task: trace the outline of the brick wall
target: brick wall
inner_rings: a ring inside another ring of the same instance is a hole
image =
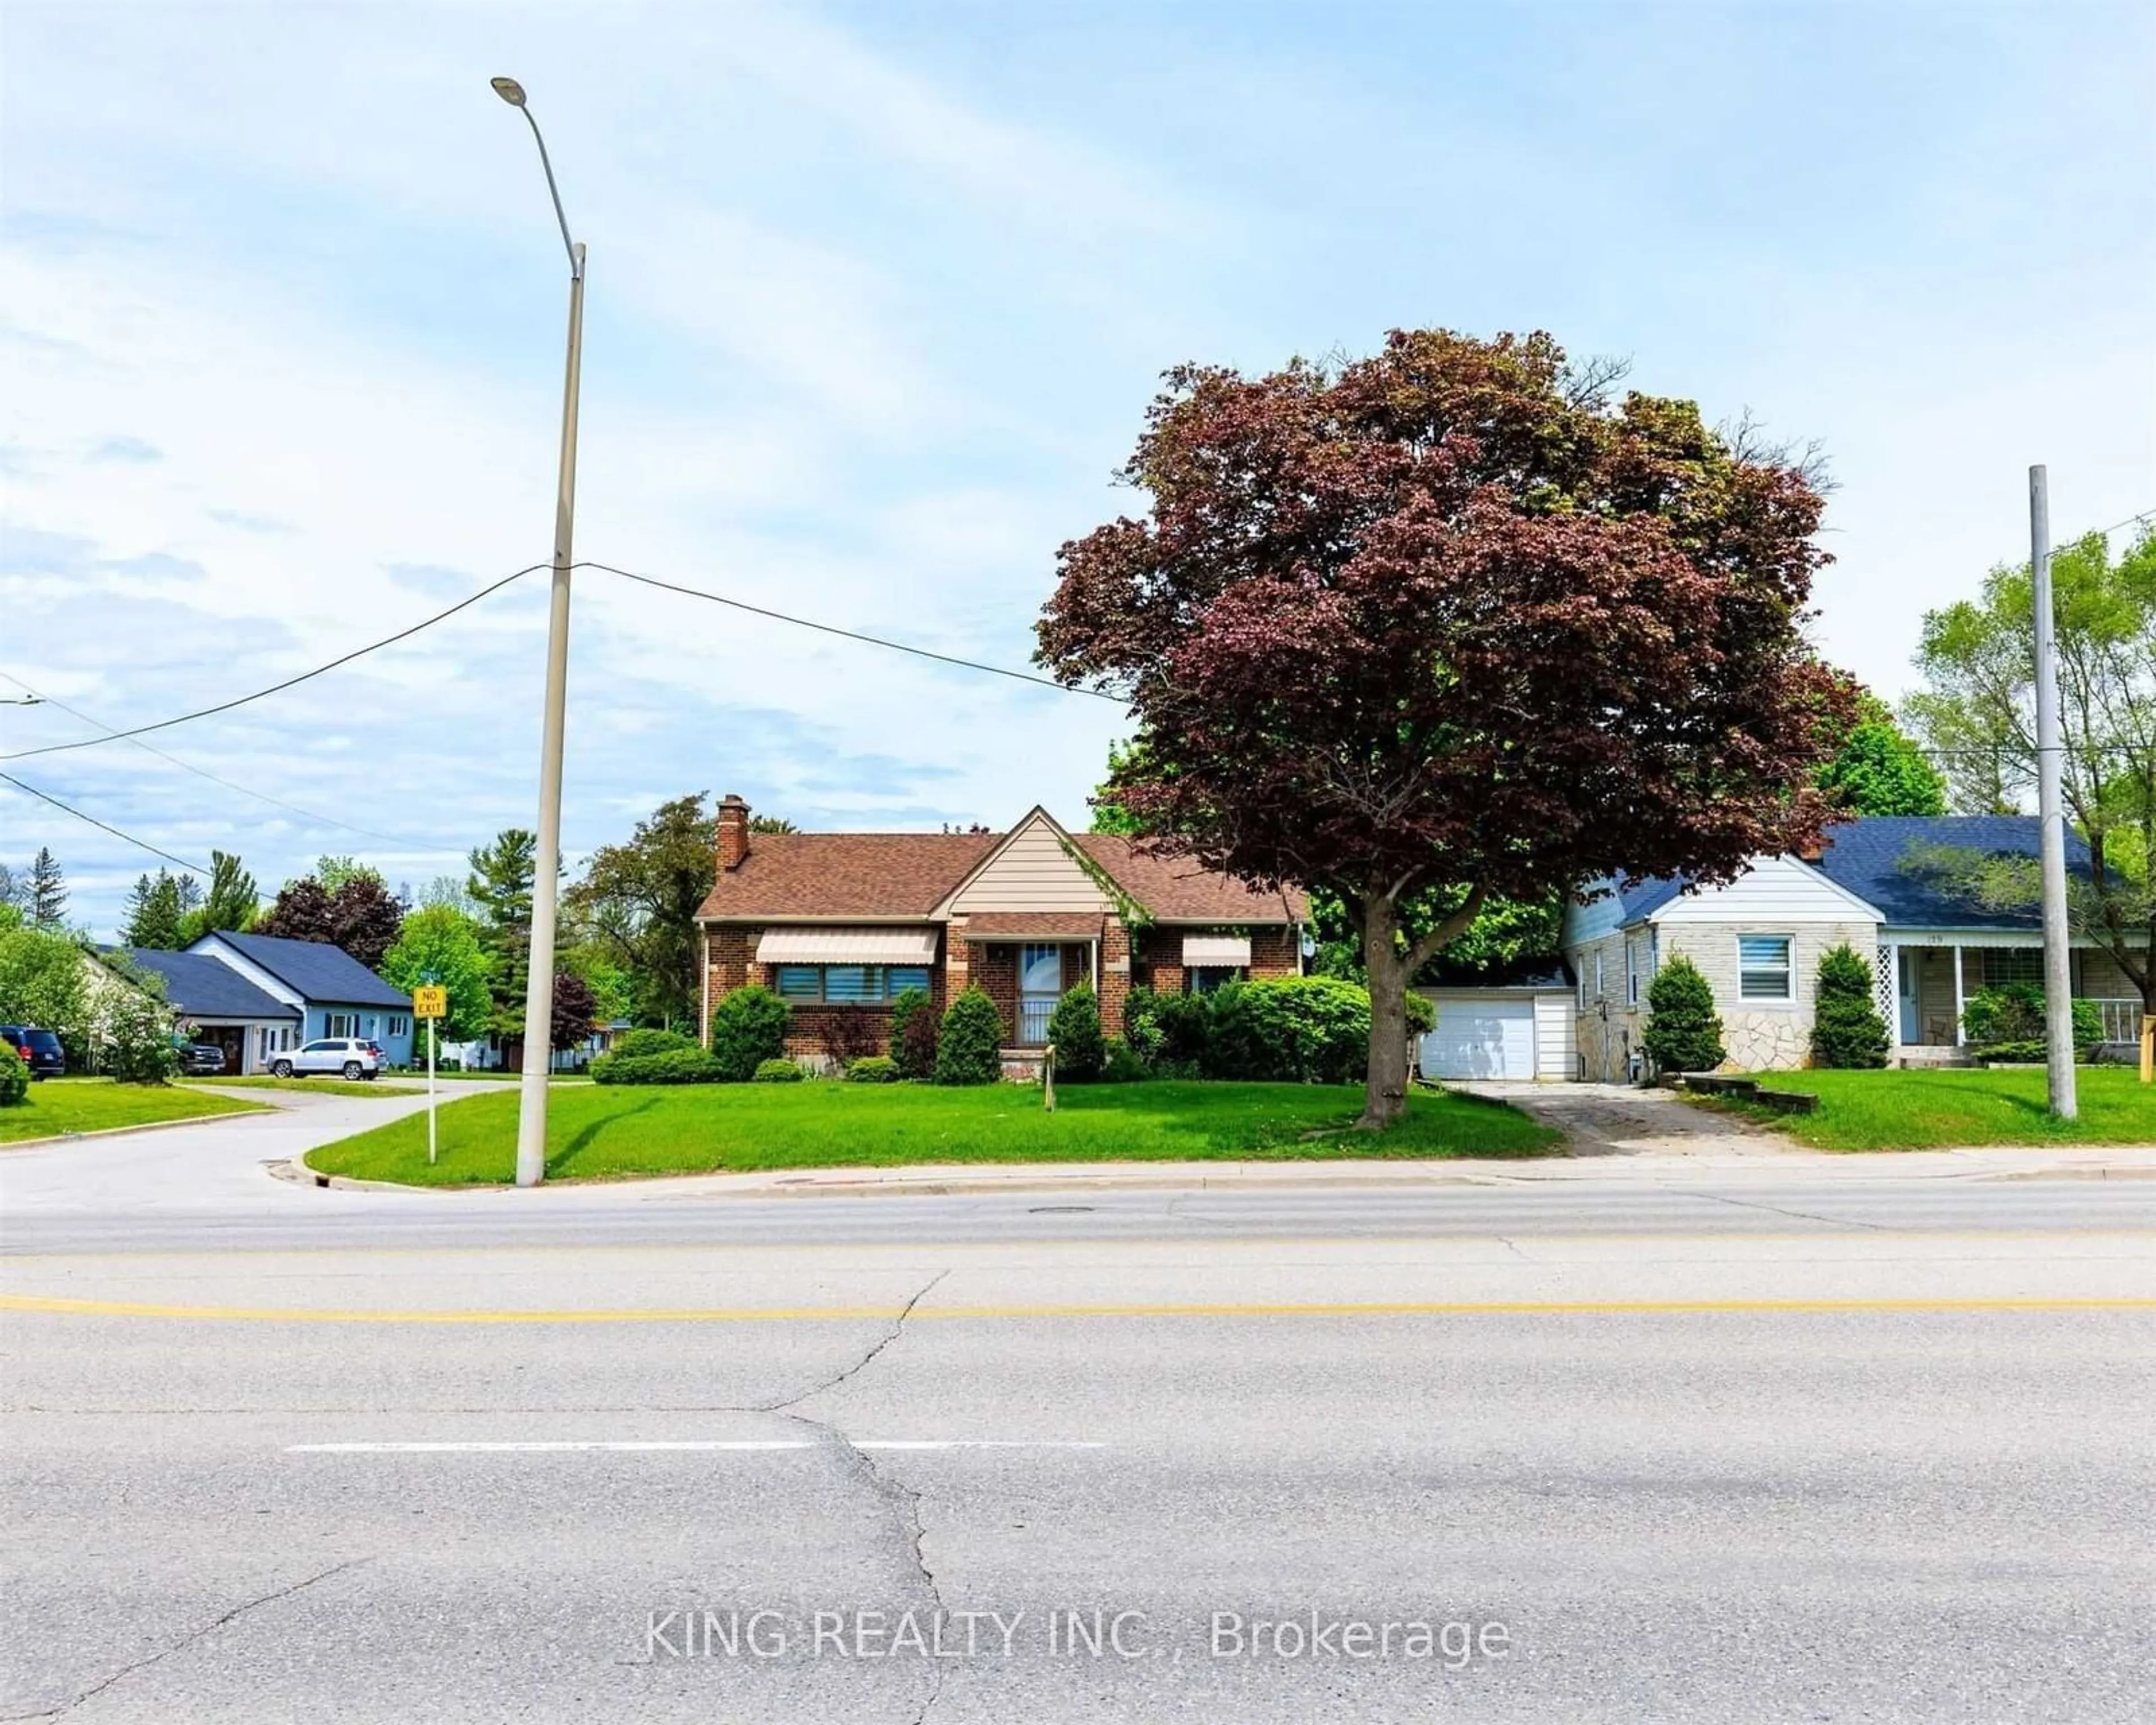
[[[1124,1005],[1132,983],[1130,932],[1119,918],[1111,917],[1107,921],[1102,942],[1099,1002],[1104,1035],[1119,1037],[1124,1029]]]
[[[969,945],[970,983],[983,988],[996,1004],[1002,1025],[1001,1037],[1007,1045],[1016,1040],[1018,1015],[1018,970],[1019,947],[1000,942]]]
[[[1250,929],[1251,961],[1248,972],[1252,978],[1296,975],[1301,971],[1298,931],[1286,927],[1260,927]]]

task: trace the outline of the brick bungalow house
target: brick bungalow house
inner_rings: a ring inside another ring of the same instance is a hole
[[[1125,836],[1070,833],[1037,807],[1009,832],[750,834],[748,805],[729,793],[718,808],[716,885],[697,914],[703,936],[705,1036],[714,1002],[750,982],[767,985],[793,1007],[789,1054],[833,1060],[884,1050],[892,999],[906,988],[927,988],[939,1010],[968,984],[981,985],[998,1004],[1012,1065],[1042,1045],[1055,998],[1081,982],[1095,986],[1107,1034],[1121,1034],[1124,997],[1134,985],[1163,992],[1205,992],[1231,978],[1299,974],[1307,901],[1296,891],[1265,893],[1188,860],[1148,856]]]

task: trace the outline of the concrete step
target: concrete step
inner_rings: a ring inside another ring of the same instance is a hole
[[[1890,1060],[1891,1065],[1904,1068],[1969,1068],[1979,1064],[1965,1050],[1953,1046],[1903,1045],[1896,1050]]]

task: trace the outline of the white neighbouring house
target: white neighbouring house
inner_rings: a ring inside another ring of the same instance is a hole
[[[1732,1070],[1789,1070],[1807,1065],[1819,957],[1845,942],[1872,963],[1876,1001],[1899,1064],[1936,1064],[1958,1057],[1965,1001],[1986,986],[2042,980],[2042,936],[2036,915],[1989,911],[1958,899],[1911,860],[1925,846],[2034,858],[2039,828],[2030,816],[1870,817],[1832,827],[1818,857],[1760,856],[1729,886],[1696,889],[1682,880],[1606,880],[1587,902],[1567,907],[1562,938],[1563,968],[1485,986],[1424,989],[1438,1006],[1440,1030],[1424,1042],[1424,1070],[1433,1077],[1575,1078],[1620,1083],[1641,1076],[1648,990],[1656,968],[1680,952],[1697,964],[1712,988]],[[2078,937],[2071,957],[2073,993],[2098,1004],[2108,1042],[2136,1038],[2142,999],[2101,942]],[[2069,867],[2087,870],[2087,848],[2069,834]],[[1543,1029],[1559,1013],[1572,1024],[1568,1040]]]

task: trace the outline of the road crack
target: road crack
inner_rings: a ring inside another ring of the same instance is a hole
[[[4,1716],[5,1722],[57,1719],[69,1713],[131,1674],[151,1666],[198,1643],[236,1620],[262,1607],[293,1596],[336,1574],[372,1560],[369,1557],[346,1560],[290,1584],[241,1603],[197,1630],[192,1631],[170,1645],[127,1665],[56,1707],[28,1713]]]
[[[950,1273],[948,1267],[940,1271],[910,1298],[896,1315],[889,1329],[856,1360],[830,1378],[777,1401],[754,1404],[746,1411],[785,1414],[809,1398],[835,1388],[857,1375],[900,1337],[907,1319],[922,1299]]]

